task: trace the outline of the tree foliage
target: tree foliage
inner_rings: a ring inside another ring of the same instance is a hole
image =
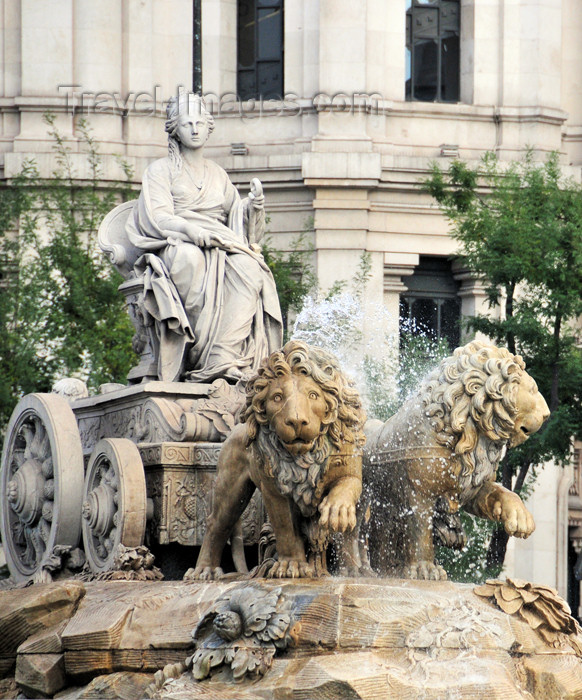
[[[451,224],[451,233],[460,244],[460,259],[484,281],[491,312],[468,319],[468,326],[475,331],[480,331],[524,358],[528,371],[537,382],[550,407],[551,417],[541,430],[520,447],[509,451],[501,465],[498,477],[506,487],[521,493],[531,468],[551,459],[564,464],[570,457],[571,437],[582,434],[582,404],[580,397],[582,374],[582,352],[579,346],[578,319],[582,314],[582,188],[576,183],[563,177],[557,154],[551,154],[543,164],[535,161],[529,151],[522,161],[503,166],[493,154],[487,154],[478,167],[472,168],[460,161],[453,162],[446,174],[434,165],[425,187],[437,201]],[[507,540],[506,533],[498,529],[492,538],[487,559],[489,565],[498,569],[503,562]],[[495,307],[500,307],[502,313],[495,313]]]
[[[129,195],[130,168],[121,162],[127,181],[108,186],[103,185],[101,157],[88,125],[83,119],[78,124],[79,144],[83,150],[88,179],[80,181],[74,167],[71,145],[61,135],[55,125],[54,115],[46,114],[45,119],[53,144],[57,166],[50,178],[41,178],[35,161],[26,161],[19,175],[0,191],[0,243],[2,251],[0,309],[0,427],[7,421],[14,406],[21,396],[32,391],[49,391],[53,382],[63,376],[77,376],[95,387],[106,381],[123,381],[135,358],[130,344],[133,333],[122,296],[116,291],[121,279],[97,245],[97,231],[103,217],[122,199]]]
[[[272,239],[268,236],[262,246],[262,254],[274,277],[283,320],[284,340],[288,340],[288,328],[290,312],[299,311],[305,298],[317,287],[317,278],[309,261],[309,257],[313,251],[312,247],[307,244],[308,223],[305,230],[292,241],[288,252],[283,252],[272,247]]]

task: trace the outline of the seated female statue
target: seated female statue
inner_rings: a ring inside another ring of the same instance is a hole
[[[214,127],[214,120],[199,96],[186,95],[170,100],[167,110],[168,156],[152,163],[145,172],[141,194],[128,221],[126,232],[132,243],[145,252],[134,265],[144,281],[144,308],[155,321],[160,346],[158,376],[162,380],[208,382],[220,376],[237,380],[246,372],[257,369],[262,359],[282,345],[282,323],[280,309],[273,276],[247,234],[264,227],[263,195],[260,191],[243,200],[223,169],[203,156],[203,147]]]

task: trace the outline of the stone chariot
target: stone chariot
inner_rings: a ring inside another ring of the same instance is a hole
[[[159,342],[154,321],[142,308],[143,281],[135,274],[133,265],[142,252],[131,244],[124,229],[134,202],[121,203],[104,220],[99,231],[100,244],[124,279],[119,290],[124,294],[135,331],[133,345],[141,360],[128,374],[128,385],[104,385],[100,395],[91,397],[36,393],[25,396],[16,407],[7,429],[0,474],[1,530],[9,570],[16,581],[49,580],[70,553],[80,547],[92,572],[98,574],[111,570],[119,544],[132,548],[143,544],[199,546],[202,542],[207,516],[212,506],[212,489],[220,445],[235,423],[235,414],[244,401],[244,391],[220,378],[211,383],[158,381]],[[258,493],[245,512],[241,526],[233,538],[233,557],[237,570],[245,571],[242,543],[257,545],[264,514]]]

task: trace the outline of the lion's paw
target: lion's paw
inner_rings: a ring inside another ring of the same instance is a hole
[[[437,581],[447,580],[447,575],[443,567],[433,562],[423,560],[412,564],[405,570],[404,575],[407,578],[418,580],[433,580]]]
[[[493,508],[493,518],[499,521],[503,524],[505,531],[510,535],[521,538],[526,538],[530,536],[535,529],[535,523],[533,517],[527,509],[518,495],[512,492],[505,491],[500,493],[495,501]]]
[[[352,565],[348,565],[340,567],[338,575],[342,577],[353,577],[376,578],[379,576],[369,565],[365,564],[360,566]]]
[[[205,581],[218,580],[224,575],[223,570],[219,567],[197,567],[188,569],[184,575],[183,579],[184,581],[199,580]]]
[[[323,499],[319,507],[320,515],[320,520],[319,522],[322,527],[328,527],[332,530],[338,532],[348,532],[354,529],[356,525],[356,508],[353,499],[349,500],[339,496],[334,496],[333,492]]]
[[[267,578],[310,578],[314,576],[314,568],[304,561],[289,559],[280,559],[275,562],[267,574]]]

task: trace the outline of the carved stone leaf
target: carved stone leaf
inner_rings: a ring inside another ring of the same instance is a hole
[[[271,613],[259,610],[251,611],[251,615],[247,616],[245,634],[250,634],[264,630]]]
[[[511,615],[514,614],[522,607],[523,603],[521,596],[515,599],[510,601],[506,601],[503,597],[499,589],[495,591],[495,599],[500,608],[506,613]]]
[[[513,587],[517,589],[529,588],[533,585],[529,582],[521,579],[507,577],[506,583]],[[502,581],[498,583],[503,583]]]
[[[529,624],[532,629],[536,630],[541,625],[545,622],[545,619],[540,615],[533,609],[529,607],[523,606],[519,612],[521,617]]]
[[[218,649],[200,649],[192,656],[192,673],[194,678],[198,680],[202,680],[210,674],[211,669],[223,663],[225,656],[225,650],[220,648]]]
[[[495,593],[496,587],[488,582],[482,585],[474,587],[474,593],[482,597],[493,597]]]
[[[505,601],[511,601],[516,599],[521,598],[520,591],[507,585],[503,585],[499,590],[502,597]]]
[[[231,666],[234,681],[238,682],[242,681],[246,674],[255,674],[264,675],[271,665],[274,654],[274,649],[251,649],[243,647],[236,650],[233,658],[231,662]]]
[[[264,674],[270,666],[277,649],[285,649],[291,640],[291,617],[287,610],[289,604],[281,597],[281,587],[271,590],[265,590],[256,586],[243,585],[230,591],[217,600],[210,611],[202,618],[192,635],[199,648],[192,661],[195,678],[203,678],[209,675],[212,667],[221,663],[230,665],[235,681],[241,680],[246,674]],[[208,657],[215,652],[220,652],[219,655]]]
[[[559,648],[570,646],[576,654],[581,655],[582,645],[582,629],[576,620],[572,617],[569,605],[558,595],[557,591],[549,586],[534,584],[517,579],[512,579],[508,577],[506,582],[495,580],[488,580],[484,586],[475,587],[474,591],[477,595],[493,599],[502,610],[509,614],[518,614],[532,629],[536,630],[543,640],[552,647]]]
[[[230,665],[232,670],[235,682],[240,682],[246,674],[254,671],[257,665],[257,664],[252,654],[245,648],[240,648],[235,653]]]
[[[549,597],[554,599],[559,598],[562,600],[559,596],[558,592],[555,588],[542,584],[527,584],[527,586],[539,591],[543,596],[544,592],[550,594]]]
[[[521,596],[526,604],[530,604],[536,601],[540,597],[539,594],[525,589],[522,589],[520,592]]]
[[[550,605],[542,599],[541,599],[536,602],[536,607],[544,617],[548,625],[556,631],[563,630],[568,624],[568,618]]]
[[[259,591],[253,588],[247,588],[233,594],[231,598],[231,607],[239,606],[244,622],[244,628],[245,634],[250,634],[264,630],[270,617],[275,611],[280,592],[280,588],[274,590],[263,594]]]
[[[217,411],[209,409],[199,410],[199,414],[203,416],[212,422],[217,430],[222,434],[228,434],[234,426],[234,420],[232,415],[223,413],[222,411]]]
[[[263,639],[266,641],[275,641],[284,638],[290,626],[290,616],[283,613],[276,613],[271,617],[265,630],[257,635],[259,639]]]

